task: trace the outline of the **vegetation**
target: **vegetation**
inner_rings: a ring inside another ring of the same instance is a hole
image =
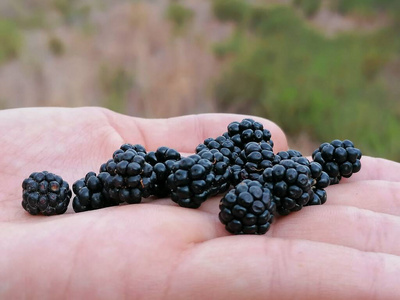
[[[192,18],[194,14],[193,11],[188,8],[177,2],[173,2],[168,5],[168,7],[166,11],[166,15],[167,19],[173,23],[175,27],[176,30],[182,30]]]
[[[249,12],[250,5],[246,1],[238,0],[213,0],[213,9],[214,13],[219,20],[224,21],[228,21],[241,22],[246,19]]]
[[[20,32],[14,23],[10,21],[6,20],[0,20],[0,63],[1,63],[9,59],[14,58],[17,56],[22,43],[22,38]]]
[[[349,34],[341,35],[334,39],[329,39],[308,26],[306,22],[298,16],[293,8],[286,6],[262,7],[264,6],[248,5],[247,14],[236,20],[227,18],[239,24],[232,36],[215,47],[217,56],[227,59],[226,67],[215,87],[215,94],[221,108],[226,109],[227,107],[270,118],[283,127],[289,134],[294,135],[304,131],[319,141],[326,141],[336,138],[350,138],[369,155],[378,155],[400,160],[400,141],[397,137],[400,130],[400,111],[397,99],[391,99],[384,86],[382,71],[389,62],[399,57],[400,41],[396,31],[389,27],[370,34]],[[214,1],[214,12],[217,17],[224,16],[221,20],[228,20],[216,3],[225,1]],[[233,7],[237,6],[240,1],[236,0]],[[225,8],[231,14],[232,8]]]
[[[368,14],[372,14],[378,12],[392,12],[400,10],[400,2],[396,0],[333,0],[332,3],[331,8],[335,9],[339,12],[345,14],[351,13]]]
[[[293,2],[295,6],[296,6],[302,10],[307,17],[311,17],[315,15],[318,11],[320,8],[321,4],[321,0],[294,0]]]
[[[124,113],[126,104],[126,100],[128,93],[131,89],[134,83],[134,77],[130,74],[124,69],[120,67],[116,68],[110,67],[106,65],[102,65],[100,69],[100,78],[101,87],[105,95],[104,106],[118,112]]]
[[[48,40],[48,45],[49,49],[54,55],[59,56],[63,55],[65,51],[65,47],[64,44],[61,39],[55,36],[51,36]]]

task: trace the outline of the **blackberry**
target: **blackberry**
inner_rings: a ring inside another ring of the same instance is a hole
[[[241,150],[239,147],[235,146],[234,142],[228,137],[228,138],[224,136],[219,136],[216,138],[210,138],[206,139],[203,143],[198,145],[196,148],[196,153],[198,153],[203,150],[206,149],[211,150],[215,149],[217,150],[223,155],[229,159],[230,163],[234,163],[235,159],[239,156]]]
[[[290,159],[294,158],[303,157],[303,155],[299,151],[291,149],[290,149],[286,151],[281,151],[276,154],[277,155],[279,160],[286,159]]]
[[[284,159],[277,164],[264,170],[262,179],[264,183],[264,186],[268,187],[272,192],[277,208],[277,212],[281,215],[286,215],[291,212],[300,210],[305,205],[314,197],[312,189],[312,185],[313,181],[310,168],[308,166],[298,163],[291,159]]]
[[[234,188],[231,190],[221,199],[219,207],[220,208],[219,219],[225,226],[226,230],[233,234],[264,234],[269,230],[270,226],[274,219],[275,209],[276,208],[271,191],[260,183],[256,181],[245,179]]]
[[[100,170],[105,171],[110,174],[105,180],[105,186],[111,199],[118,203],[122,203],[125,202],[130,204],[142,202],[140,199],[150,197],[152,186],[155,180],[155,174],[151,165],[145,161],[146,152],[143,146],[137,145],[124,144],[117,150],[113,154],[113,158],[101,166]]]
[[[119,203],[115,201],[109,197],[109,193],[105,187],[105,183],[110,175],[109,173],[103,172],[98,175],[94,172],[90,172],[86,174],[85,178],[78,180],[72,185],[72,189],[75,195],[73,199],[72,205],[75,212],[80,212],[98,209],[106,207],[118,205]]]
[[[234,142],[235,146],[239,147],[240,149],[244,149],[245,144],[249,142],[259,142],[263,141],[269,143],[273,148],[273,142],[271,139],[271,134],[269,130],[265,129],[261,123],[257,122],[250,118],[246,118],[239,122],[233,122],[228,125],[227,130],[223,135],[225,137],[230,139]]]
[[[244,179],[259,180],[263,172],[266,168],[271,167],[278,162],[270,144],[266,142],[262,141],[260,143],[254,142],[250,142],[246,144],[241,152],[239,157],[235,161],[235,165],[232,169],[232,184],[235,185]]]
[[[337,139],[329,143],[324,143],[319,146],[319,148],[314,151],[312,155],[313,160],[321,164],[325,172],[329,175],[330,179],[330,184],[335,184],[339,183],[342,177],[348,178],[354,173],[358,172],[361,168],[361,164],[360,160],[362,156],[362,154],[360,150],[354,147],[353,143],[348,140],[342,141]]]
[[[311,198],[309,202],[305,205],[303,206],[321,205],[325,203],[327,199],[327,194],[325,190],[324,189],[314,188],[313,189],[313,198]]]
[[[172,173],[168,176],[167,181],[168,186],[171,190],[171,199],[179,205],[183,207],[192,208],[197,208],[210,196],[210,189],[215,179],[215,177],[212,171],[213,165],[210,160],[203,158],[197,154],[195,154],[184,158],[174,163],[171,168]]]
[[[209,181],[210,179],[211,186],[209,190],[209,196],[213,196],[225,192],[229,189],[230,185],[231,174],[230,167],[230,163],[229,158],[221,153],[220,150],[215,149],[207,150],[209,149],[204,149],[197,153],[202,159],[206,159],[212,163],[212,167],[211,171],[208,175]]]
[[[131,149],[131,150],[135,150],[137,152],[142,156],[143,156],[147,153],[145,147],[139,144],[131,145],[133,144],[126,143],[122,145],[121,144],[120,149],[116,151],[115,151],[113,155],[115,155],[119,153],[122,153],[120,150],[124,151],[124,152]]]
[[[324,172],[322,166],[318,163],[314,161],[309,161],[306,157],[302,156],[301,152],[294,150],[289,150],[287,151],[278,152],[277,155],[282,159],[290,159],[296,162],[306,166],[310,169],[311,175],[312,180],[313,178],[312,189],[313,193],[312,197],[308,203],[303,206],[324,204],[327,199],[327,195],[324,189],[330,184],[330,179],[328,173]]]
[[[46,171],[41,172],[34,172],[22,182],[23,195],[22,207],[32,215],[42,214],[48,216],[65,213],[68,207],[72,193],[67,182],[57,175]]]
[[[170,195],[170,190],[167,185],[167,179],[171,172],[171,168],[173,164],[182,158],[179,152],[171,148],[165,147],[159,147],[155,152],[153,151],[146,154],[146,160],[153,168],[155,175],[154,183],[151,188],[150,193],[158,197],[166,197]]]

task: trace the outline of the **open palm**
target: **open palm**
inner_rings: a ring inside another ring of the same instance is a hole
[[[65,215],[48,217],[28,215],[21,207],[21,182],[32,172],[46,170],[60,175],[71,184],[90,171],[98,171],[100,165],[108,160],[116,149],[123,143],[143,144],[149,152],[160,146],[173,147],[184,155],[192,153],[197,145],[208,137],[216,137],[224,132],[228,123],[243,119],[240,115],[211,114],[165,119],[143,119],[129,117],[98,108],[39,108],[0,111],[0,299],[41,298],[174,299],[398,299],[400,292],[397,282],[400,275],[400,165],[394,162],[367,157],[362,158],[363,168],[348,181],[328,188],[328,202],[322,206],[307,207],[299,212],[277,219],[265,236],[231,236],[217,219],[219,197],[207,200],[198,210],[181,208],[168,199],[147,199],[145,203],[113,207],[76,214],[70,208]],[[276,125],[266,120],[258,119],[271,131],[276,151],[288,149],[285,136]]]

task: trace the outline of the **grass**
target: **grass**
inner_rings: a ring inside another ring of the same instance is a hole
[[[217,56],[227,61],[226,67],[215,86],[215,94],[221,109],[232,108],[272,119],[291,135],[296,135],[304,131],[319,141],[328,141],[338,138],[353,140],[365,153],[400,160],[400,141],[397,137],[400,130],[400,118],[397,99],[391,99],[386,91],[381,73],[384,67],[400,54],[400,40],[393,28],[387,28],[372,34],[346,34],[330,40],[309,27],[305,21],[297,15],[294,9],[288,6],[267,7],[250,5],[246,17],[238,19],[235,33],[227,40],[215,46]],[[222,12],[214,12],[218,17]]]

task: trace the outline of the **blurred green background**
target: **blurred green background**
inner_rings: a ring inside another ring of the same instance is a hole
[[[268,1],[214,0],[171,1],[165,0],[2,0],[0,4],[0,108],[35,106],[68,106],[99,105],[130,115],[148,117],[168,117],[191,113],[214,112],[248,113],[271,119],[288,133],[290,145],[309,155],[314,147],[325,140],[350,138],[365,154],[379,156],[400,161],[400,104],[400,0],[272,0]]]

